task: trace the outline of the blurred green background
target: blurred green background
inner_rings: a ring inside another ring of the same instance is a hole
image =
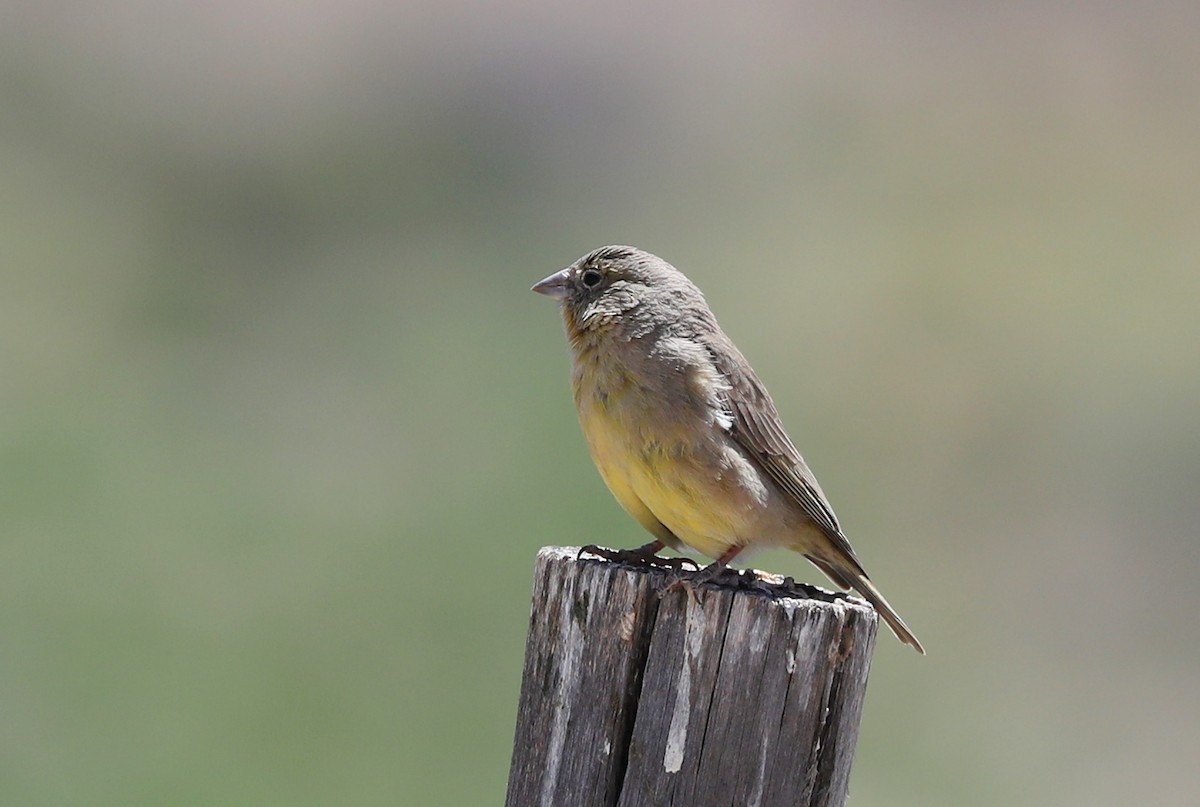
[[[534,554],[545,543],[637,545],[646,539],[610,498],[588,459],[569,398],[565,341],[555,307],[528,286],[602,243],[634,243],[688,272],[764,379],[874,577],[931,651],[925,659],[881,635],[852,782],[852,805],[1195,804],[1198,797],[1200,502],[1200,8],[1194,4],[720,4],[405,2],[94,3],[17,1],[0,13],[0,803],[14,805],[499,805],[506,781]],[[764,553],[755,565],[817,581],[820,576],[796,555]]]

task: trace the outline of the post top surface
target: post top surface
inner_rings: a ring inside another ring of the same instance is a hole
[[[726,574],[700,584],[703,589],[745,593],[771,599],[786,609],[823,603],[868,612],[874,615],[874,609],[866,601],[844,592],[827,590],[813,585],[797,582],[793,578],[757,569],[731,570]],[[687,583],[697,576],[698,571],[678,570],[664,566],[615,561],[584,552],[578,546],[543,546],[538,553],[539,561],[595,564],[640,574],[660,576],[664,586],[677,578]]]

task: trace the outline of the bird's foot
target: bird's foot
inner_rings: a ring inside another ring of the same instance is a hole
[[[669,569],[677,573],[684,571],[684,564],[691,564],[693,569],[699,568],[695,561],[686,557],[663,558],[657,555],[658,550],[663,549],[663,544],[657,540],[634,549],[618,550],[592,545],[586,545],[580,548],[577,559],[586,553],[600,557],[613,562],[645,567]]]
[[[705,567],[699,569],[687,578],[678,573],[673,580],[661,590],[661,596],[665,596],[681,588],[688,587],[690,591],[694,600],[699,604],[699,598],[696,592],[696,586],[706,583],[717,581],[727,575],[739,575],[736,571],[728,568],[727,562],[717,560]],[[693,584],[690,588],[689,583]]]
[[[736,569],[729,568],[727,564],[718,560],[699,570],[692,578],[692,582],[698,585],[708,583],[724,582],[727,579],[736,578],[740,575]]]
[[[728,566],[733,560],[744,548],[743,546],[732,546],[712,563],[702,569],[692,578],[692,582],[699,584],[711,582],[717,582],[731,575],[736,579],[740,579],[740,573]]]
[[[713,583],[741,590],[749,590],[772,594],[771,584],[761,578],[751,569],[739,571],[729,567],[729,563],[741,552],[744,547],[734,545],[712,563],[687,578],[678,575],[661,593],[665,595],[689,583],[695,584],[690,589],[695,600],[699,602],[695,587],[707,583]]]

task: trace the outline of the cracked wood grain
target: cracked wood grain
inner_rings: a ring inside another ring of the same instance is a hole
[[[663,594],[675,573],[576,556],[576,548],[542,548],[535,566],[533,601],[506,804],[510,807],[566,805],[585,807],[727,807],[731,805],[831,807],[844,804],[877,623],[875,612],[862,601],[785,581],[779,586],[685,585]]]

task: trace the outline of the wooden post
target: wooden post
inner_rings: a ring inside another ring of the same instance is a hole
[[[545,547],[539,552],[535,569],[532,607],[506,807],[727,807],[732,804],[760,807],[832,807],[844,804],[877,624],[875,612],[862,601],[777,579],[771,594],[754,587],[690,583],[663,594],[672,573],[595,559],[570,547]]]

